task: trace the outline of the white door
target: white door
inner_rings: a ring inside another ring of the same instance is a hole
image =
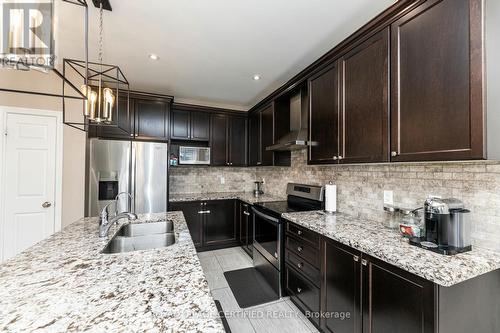
[[[40,116],[12,113],[7,113],[5,118],[7,134],[4,139],[4,211],[3,240],[4,260],[9,258],[53,234],[55,230],[56,216],[55,210],[56,188],[57,146],[57,118],[50,116]]]

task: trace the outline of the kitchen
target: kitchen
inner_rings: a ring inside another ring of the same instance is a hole
[[[0,155],[0,332],[40,331],[265,332],[500,332],[500,194],[499,97],[495,89],[500,83],[499,50],[495,37],[500,30],[500,7],[495,0],[410,0],[349,3],[341,1],[256,3],[254,9],[217,0],[211,7],[196,1],[139,4],[131,1],[38,1],[36,12],[55,21],[36,30],[37,16],[28,24],[39,39],[54,36],[49,55],[56,55],[56,66],[24,65],[21,58],[36,55],[39,49],[16,48],[16,43],[36,45],[35,38],[22,38],[14,23],[1,25],[12,33],[4,40],[0,78]],[[119,45],[126,21],[143,27],[144,31],[128,31],[132,49]],[[14,17],[27,7],[2,0],[3,20],[8,7]],[[250,30],[244,21],[252,13],[256,21]],[[158,13],[171,12],[170,21]]]

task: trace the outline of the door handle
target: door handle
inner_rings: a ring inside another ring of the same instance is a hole
[[[42,205],[43,208],[48,208],[52,206],[53,205],[49,202],[44,202]]]

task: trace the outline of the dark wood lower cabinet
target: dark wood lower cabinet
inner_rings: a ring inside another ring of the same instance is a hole
[[[207,201],[205,206],[203,207],[205,214],[203,243],[204,247],[215,246],[234,245],[237,241],[237,226],[235,217],[236,211],[236,200],[217,200],[215,201]]]
[[[362,258],[362,305],[363,333],[427,333],[434,332],[435,314],[435,287],[433,283],[376,259],[372,258]]]
[[[195,246],[198,251],[213,250],[238,245],[238,240],[239,226],[236,222],[236,200],[216,200],[212,201],[176,202],[169,204],[169,211],[183,211],[189,230]]]
[[[360,264],[361,258],[361,253],[357,251],[328,240],[324,242],[324,252],[322,258],[323,272],[324,276],[323,293],[323,308],[327,312],[340,314],[337,316],[333,316],[324,319],[321,326],[325,332],[339,333],[346,332],[361,332],[361,308],[360,289],[361,268]]]
[[[253,213],[251,209],[250,205],[244,202],[240,201],[239,204],[238,214],[239,216],[239,243],[242,248],[249,256],[253,257]]]
[[[500,332],[500,301],[498,297],[500,293],[500,269],[449,287],[443,287],[385,262],[362,253],[350,247],[309,231],[305,233],[303,228],[287,221],[286,237],[306,243],[317,238],[321,238],[318,259],[321,263],[320,275],[321,283],[319,289],[315,284],[315,260],[286,248],[285,262],[284,291],[303,313],[310,314],[309,320],[323,332],[334,333],[487,333]],[[315,242],[308,243],[314,246]]]

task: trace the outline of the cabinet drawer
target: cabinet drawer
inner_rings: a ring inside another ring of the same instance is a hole
[[[286,248],[306,261],[310,264],[319,269],[319,250],[310,244],[310,243],[303,240],[297,239],[293,237],[287,236],[286,239]]]
[[[309,241],[310,242],[317,248],[319,248],[319,242],[320,238],[318,234],[312,231],[297,225],[289,222],[288,224],[287,222],[287,232],[293,235],[297,238],[303,240]]]
[[[307,278],[314,284],[319,287],[321,279],[319,270],[307,262],[296,255],[289,251],[287,251],[285,256],[287,264],[295,268],[299,272],[301,273]]]
[[[320,310],[320,289],[316,287],[305,279],[303,278],[290,267],[286,264],[285,269],[286,273],[285,282],[286,289],[290,297],[298,303],[302,305],[302,311],[319,312]],[[319,326],[319,320],[314,316],[310,319],[313,321]]]

